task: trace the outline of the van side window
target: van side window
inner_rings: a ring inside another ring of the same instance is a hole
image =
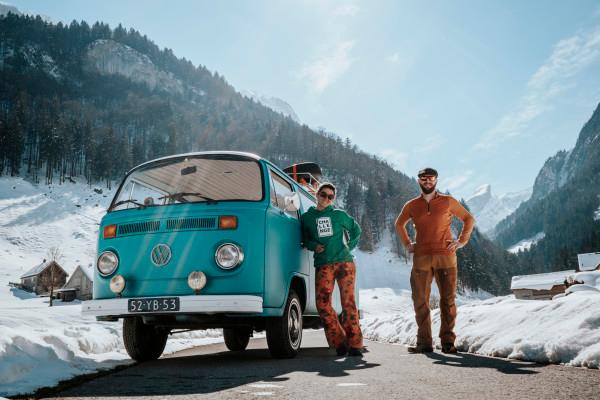
[[[298,191],[300,198],[301,206],[302,204],[301,214],[303,214],[308,211],[308,209],[312,206],[316,206],[316,202],[314,198],[309,196],[305,194],[301,191]]]
[[[270,170],[271,179],[273,184],[271,189],[274,189],[275,195],[275,199],[273,199],[273,193],[271,197],[272,202],[275,206],[284,211],[291,217],[298,219],[298,212],[285,211],[285,197],[293,194],[292,187],[285,179],[281,177],[277,174]],[[273,201],[276,200],[276,205]]]

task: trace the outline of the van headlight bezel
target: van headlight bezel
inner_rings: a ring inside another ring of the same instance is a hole
[[[113,274],[117,269],[119,265],[119,258],[115,252],[110,250],[108,250],[101,253],[97,260],[97,270],[102,277],[107,277]]]
[[[220,244],[215,251],[215,262],[220,269],[227,270],[231,270],[237,267],[243,263],[244,259],[244,253],[240,245],[230,242]]]

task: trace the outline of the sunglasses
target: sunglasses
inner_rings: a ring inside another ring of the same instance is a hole
[[[432,181],[436,180],[436,177],[434,176],[423,176],[419,177],[419,180],[424,181]]]
[[[335,197],[335,194],[332,194],[328,195],[327,193],[323,192],[319,192],[318,196],[324,199],[326,198],[330,200],[331,201],[333,201]]]

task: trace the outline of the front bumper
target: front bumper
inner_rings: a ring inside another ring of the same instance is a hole
[[[192,296],[179,296],[180,308],[178,311],[167,312],[128,312],[128,298],[103,299],[86,301],[82,302],[82,315],[101,317],[107,316],[114,317],[124,317],[134,315],[150,315],[187,314],[202,313],[206,314],[229,313],[263,313],[263,300],[261,296],[243,295],[194,295]]]

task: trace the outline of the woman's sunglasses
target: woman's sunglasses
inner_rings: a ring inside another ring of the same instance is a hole
[[[329,195],[324,192],[319,192],[318,196],[324,199],[327,198],[331,201],[333,201],[335,197],[335,194],[331,194]]]

